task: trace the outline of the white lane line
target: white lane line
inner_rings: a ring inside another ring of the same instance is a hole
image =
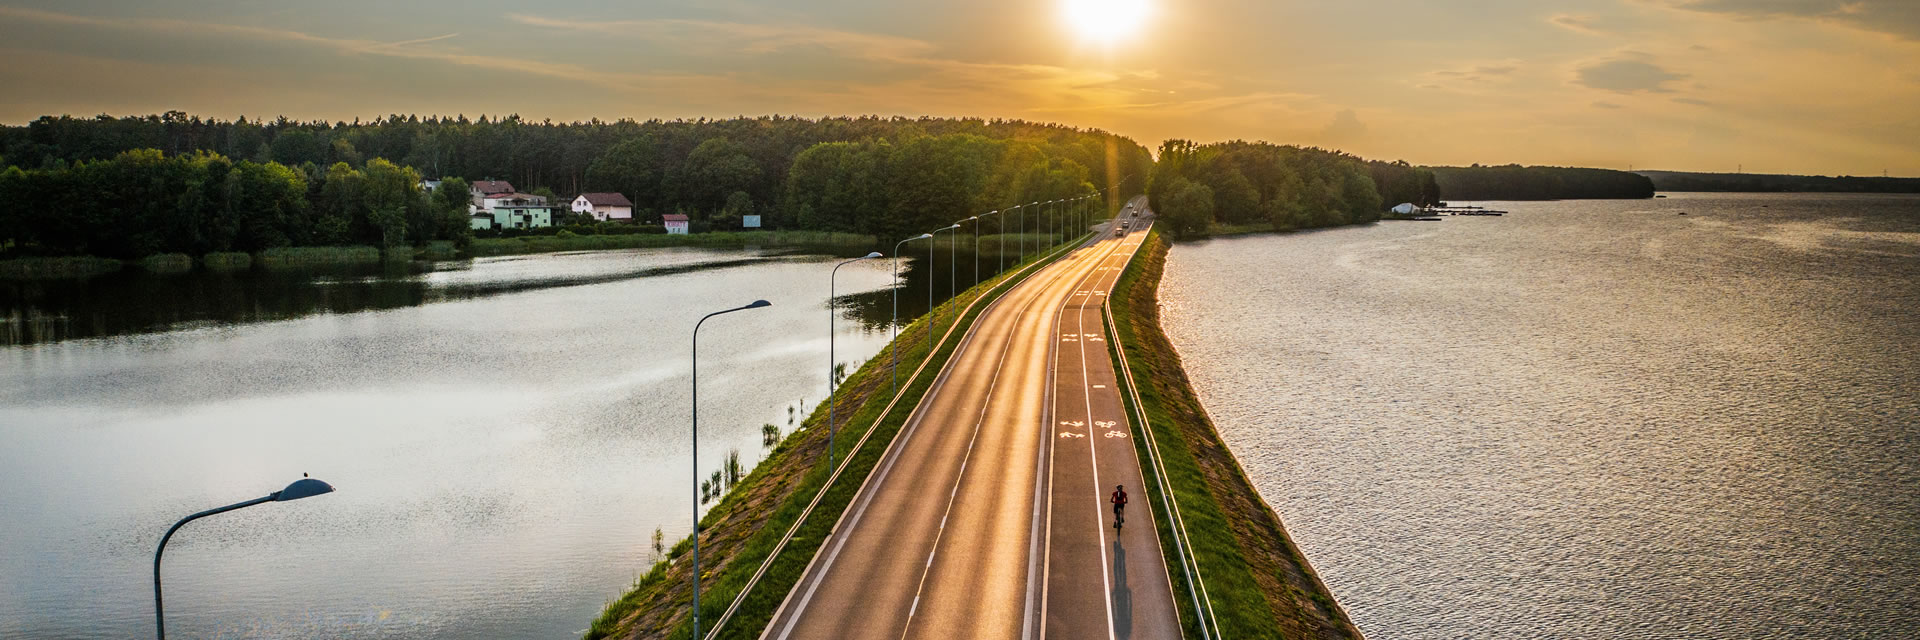
[[[904,438],[898,448],[890,448],[886,461],[877,475],[872,475],[860,486],[859,507],[845,517],[844,534],[839,523],[828,535],[835,538],[832,551],[828,554],[788,619],[777,636],[777,640],[786,640],[799,620],[806,611],[811,599],[828,574],[870,505],[904,451],[906,442],[911,441],[926,418],[925,410],[938,390],[943,389],[959,361],[962,351],[970,348],[986,315],[994,311],[1030,281],[1024,279],[979,312],[973,325],[964,333],[921,401],[909,415],[907,433],[896,437]],[[1056,274],[1038,288],[1044,290],[1064,278],[1063,274]],[[1033,278],[1060,264],[1056,262],[1043,267],[1026,277]],[[1039,297],[1037,293],[1022,306],[1016,318]],[[815,571],[810,562],[807,571]]]
[[[915,591],[915,605],[902,628],[901,639],[907,637],[914,619],[919,598],[923,595],[926,581],[939,546],[944,537],[944,523],[951,513],[957,497],[957,490],[964,481],[966,469],[997,389],[1000,375],[1004,370],[1006,360],[1020,327],[1018,320],[1034,303],[1043,297],[1044,290],[1028,300],[1014,315],[995,368],[972,433],[951,493],[942,518],[942,523],[931,546],[929,556]]]
[[[1050,584],[1052,513],[1051,491],[1054,472],[1050,463],[1047,478],[1048,510],[1046,544],[1042,585],[1042,596],[1040,608],[1040,624],[1041,636],[1044,640],[1046,633],[1046,619],[1049,609]],[[1058,419],[1058,397],[1054,390],[1056,386],[1059,353],[1050,351],[1048,355],[1049,371],[1048,391],[1053,414],[1045,424],[1051,425],[1053,419]],[[1064,321],[1064,313],[1071,304],[1071,300],[1066,300],[1054,316],[1054,333],[1058,333]],[[1097,264],[1115,251],[1115,247],[1109,245],[1106,255],[1092,262]],[[1109,632],[1110,638],[1113,634],[1110,603],[1108,607]],[[1085,282],[1087,278],[1091,277],[1093,272],[1089,271],[1087,275],[1082,277],[1080,283],[1075,285],[1076,288]],[[1055,448],[1049,445],[1049,454],[1050,460]],[[1104,559],[1104,537],[1101,550]],[[1084,320],[1080,329],[1084,333]],[[1103,559],[1103,575],[1106,570]],[[1103,593],[1103,601],[1107,599]],[[1082,351],[1084,357],[1084,347]]]
[[[1105,606],[1109,640],[1115,640],[1116,634],[1113,616],[1111,575],[1106,550],[1105,528],[1103,510],[1101,509],[1104,485],[1101,481],[1095,439],[1087,438],[1089,456],[1092,468],[1096,518],[1096,544],[1100,552],[1103,583],[1102,601]],[[1091,401],[1090,376],[1089,378],[1085,342],[1079,348],[1086,414],[1089,421],[1093,420]],[[1085,311],[1081,310],[1076,313],[1076,320],[1083,332],[1085,327]]]
[[[1046,632],[1045,626],[1049,602],[1052,516],[1052,462],[1056,449],[1052,437],[1043,437],[1043,455],[1036,455],[1035,509],[1030,539],[1027,606],[1022,632],[1022,640],[1032,640],[1032,633],[1036,627],[1044,640]],[[1057,373],[1056,354],[1049,343],[1047,350],[1047,378],[1039,423],[1043,433],[1051,433],[1057,415],[1057,394],[1055,388]],[[1053,314],[1050,332],[1057,334],[1060,328],[1060,314]],[[1044,528],[1040,520],[1043,495],[1046,514]],[[1104,257],[1091,259],[1091,264],[1098,264]],[[1038,607],[1034,601],[1037,589],[1039,600]],[[1039,617],[1037,622],[1032,618],[1037,610]]]

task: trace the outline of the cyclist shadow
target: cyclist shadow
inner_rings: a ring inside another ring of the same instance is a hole
[[[1128,585],[1126,551],[1117,538],[1112,543],[1112,549],[1114,586],[1110,596],[1113,609],[1113,628],[1117,638],[1131,638],[1131,590]]]

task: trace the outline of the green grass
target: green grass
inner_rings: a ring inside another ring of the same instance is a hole
[[[23,279],[73,278],[91,277],[120,271],[124,263],[118,260],[88,256],[64,256],[60,257],[35,257],[0,260],[0,278]]]
[[[475,238],[467,251],[475,257],[570,251],[693,246],[698,247],[735,248],[749,246],[772,247],[841,247],[864,248],[876,246],[874,236],[856,234],[810,231],[749,231],[745,232],[718,232],[680,235],[666,234],[578,235],[569,237],[555,236],[525,236],[517,238]]]
[[[293,247],[268,249],[255,254],[254,261],[260,265],[268,269],[326,265],[375,264],[382,261],[382,255],[379,249],[368,246],[351,246],[347,247]]]
[[[938,307],[939,326],[932,329],[938,338],[952,322],[950,315],[977,300],[982,301],[960,319],[961,327],[935,345],[935,358],[916,377],[913,372],[927,355],[931,313],[903,328],[899,337],[844,381],[831,400],[841,421],[840,454],[852,456],[846,470],[817,505],[723,629],[721,638],[757,638],[846,508],[964,336],[965,330],[994,299],[1018,282],[1011,279],[1017,268],[1009,271],[974,287]],[[826,482],[824,406],[810,413],[804,424],[702,518],[702,621],[709,626],[725,611]],[[585,635],[589,640],[607,637],[662,637],[685,640],[690,637],[688,569],[681,562],[690,545],[690,537],[677,543],[668,557],[636,582],[633,589],[607,606]],[[903,396],[881,420],[891,395],[890,361],[898,348]],[[870,427],[871,435],[856,451],[845,451]],[[1033,261],[1049,261],[1062,254],[1051,252]]]
[[[250,269],[252,262],[252,255],[242,252],[217,252],[207,254],[202,257],[202,264],[208,269],[214,271],[244,271]]]
[[[189,255],[182,253],[165,253],[148,256],[140,261],[141,268],[153,273],[181,273],[191,271],[193,267],[193,259]]]
[[[1140,397],[1137,405],[1129,394],[1122,395],[1138,426],[1142,420],[1150,430],[1174,492],[1221,638],[1356,638],[1358,633],[1286,533],[1278,517],[1260,497],[1229,450],[1223,444],[1188,382],[1178,355],[1159,327],[1157,293],[1167,247],[1156,231],[1151,233],[1114,287],[1110,303],[1115,331]],[[1156,513],[1168,568],[1174,580],[1188,637],[1196,637],[1194,612],[1171,535],[1175,521],[1164,510],[1157,494],[1150,494],[1149,502]],[[1145,438],[1135,439],[1143,464],[1151,464]],[[1159,478],[1149,473],[1149,491],[1160,491]]]

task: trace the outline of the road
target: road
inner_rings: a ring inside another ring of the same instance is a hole
[[[1176,638],[1180,627],[1133,446],[1102,332],[1099,305],[1144,236],[1143,228],[1123,236],[1109,229],[1012,289],[981,314],[942,373],[763,633],[762,639],[1045,638]],[[1121,483],[1132,497],[1125,528],[1116,531],[1106,496]]]

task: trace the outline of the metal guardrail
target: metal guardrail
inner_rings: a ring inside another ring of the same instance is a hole
[[[1221,637],[1212,602],[1196,560],[1191,553],[1191,538],[1187,531],[1176,498],[1172,494],[1169,478],[1159,453],[1158,446],[1137,389],[1111,309],[1111,294],[1102,304],[1111,347],[1120,363],[1121,373],[1132,401],[1131,405],[1140,425],[1155,473],[1159,477],[1163,506],[1173,517],[1174,540],[1197,615],[1204,609],[1206,618],[1199,620],[1202,638],[1208,640]],[[1210,635],[1207,628],[1209,621],[1214,629]]]
[[[728,607],[713,623],[703,640],[717,640],[720,633],[771,566],[831,489],[856,456],[850,454],[842,459],[822,486],[738,593]],[[1000,283],[990,287],[988,291],[1016,283],[1016,277],[1023,279],[1030,276],[1041,266],[1048,264],[1079,246],[1081,242],[1067,242],[1050,254],[1032,262],[1009,275]],[[856,453],[911,389],[911,383],[892,397],[873,422],[849,450]],[[938,351],[932,349],[909,377],[909,381],[916,379],[931,363]],[[956,318],[965,318],[985,295],[972,301],[957,314]],[[957,322],[941,336],[939,344],[944,345],[959,327]],[[988,304],[995,304],[999,301],[997,297]],[[968,332],[974,326],[968,324]]]

